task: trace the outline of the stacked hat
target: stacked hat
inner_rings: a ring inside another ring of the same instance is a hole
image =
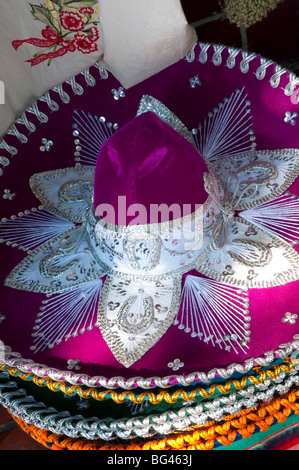
[[[113,76],[96,66],[48,92],[15,123],[1,142],[2,217],[0,228],[2,267],[0,335],[2,345],[0,360],[0,400],[25,431],[51,449],[181,449],[247,449],[297,426],[299,390],[298,362],[299,204],[299,143],[296,87],[299,79],[271,61],[249,53],[219,45],[200,43],[181,61],[126,91]]]

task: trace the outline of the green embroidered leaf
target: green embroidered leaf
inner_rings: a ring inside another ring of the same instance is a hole
[[[91,7],[97,4],[98,2],[98,0],[67,0],[66,2],[65,0],[64,6],[67,7],[77,9],[85,7]]]
[[[62,0],[52,0],[52,3],[56,4],[60,9],[62,6]]]
[[[40,21],[49,26],[59,32],[59,21],[53,15],[50,10],[42,6],[34,5],[30,4],[31,8],[31,12],[33,16],[36,20]]]

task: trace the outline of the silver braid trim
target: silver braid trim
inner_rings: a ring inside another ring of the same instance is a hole
[[[35,364],[33,360],[23,359],[19,353],[11,352],[11,347],[5,346],[5,358],[4,362],[11,367],[15,367],[26,374],[30,372],[40,377],[44,378],[48,377],[55,381],[61,381],[76,385],[82,384],[88,387],[112,389],[121,388],[125,390],[131,390],[139,387],[143,389],[151,389],[155,387],[166,388],[173,384],[173,378],[178,385],[189,386],[194,382],[203,383],[208,383],[218,377],[229,379],[234,373],[247,374],[254,366],[268,367],[274,360],[291,356],[291,354],[299,349],[299,335],[295,335],[294,341],[279,346],[278,350],[266,352],[262,357],[246,359],[243,364],[233,363],[227,367],[223,368],[215,368],[206,373],[204,372],[194,372],[187,375],[170,375],[162,378],[154,376],[149,378],[135,377],[128,379],[118,376],[109,379],[102,376],[95,376],[91,377],[84,374],[77,374],[70,371],[62,371],[39,364]]]
[[[18,141],[24,144],[27,143],[31,133],[36,132],[36,125],[31,122],[28,118],[29,113],[35,115],[39,122],[42,124],[48,122],[48,115],[47,111],[41,112],[38,106],[38,102],[46,103],[49,109],[49,114],[59,110],[59,103],[52,98],[49,91],[57,92],[61,101],[66,104],[70,103],[71,99],[70,95],[65,91],[66,85],[71,86],[72,90],[75,95],[82,95],[84,92],[84,88],[76,81],[76,77],[71,77],[62,84],[54,86],[52,89],[44,93],[40,98],[26,109],[20,117],[15,120],[15,121],[0,140],[0,150],[2,149],[7,152],[9,157],[15,156],[18,152],[17,148],[8,144],[5,140],[5,136],[12,136],[16,137]],[[97,79],[90,73],[93,67],[99,70],[100,79],[104,79],[108,78],[108,72],[103,66],[98,63],[80,73],[84,75],[87,85],[91,86],[95,86]],[[25,129],[28,133],[27,135],[23,134],[14,124],[19,124],[25,127]],[[2,160],[0,162],[3,166],[8,166],[9,162],[7,157],[2,156]],[[3,173],[3,169],[0,167],[0,177]]]

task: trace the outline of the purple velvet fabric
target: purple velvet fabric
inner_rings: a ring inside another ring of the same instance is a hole
[[[118,225],[125,225],[138,223],[142,224],[164,222],[162,210],[160,220],[151,220],[151,205],[158,205],[165,204],[169,207],[174,204],[178,206],[180,214],[187,215],[195,210],[197,205],[202,204],[207,198],[203,183],[203,173],[208,171],[207,166],[194,147],[176,131],[151,112],[147,112],[135,118],[122,128],[105,142],[99,154],[96,166],[94,188],[94,207],[97,215],[101,216],[108,222]],[[114,210],[103,215],[103,208],[109,204]],[[121,205],[119,197],[125,197],[125,204]],[[170,218],[175,218],[175,211],[170,213]],[[139,212],[136,204],[143,206]]]
[[[40,204],[29,188],[28,180],[33,173],[73,166],[75,149],[72,125],[72,116],[74,109],[81,109],[118,123],[121,128],[134,118],[141,98],[145,94],[153,96],[161,101],[173,111],[189,129],[197,126],[215,106],[236,89],[245,86],[250,100],[257,146],[257,150],[299,147],[298,123],[292,126],[284,121],[285,113],[297,111],[298,106],[283,92],[290,79],[287,73],[282,76],[278,87],[271,87],[269,80],[276,71],[275,64],[268,66],[263,79],[259,81],[255,74],[261,63],[258,56],[248,64],[248,73],[243,73],[239,65],[243,58],[241,52],[237,55],[235,67],[230,68],[225,65],[229,54],[226,48],[222,53],[222,63],[216,67],[212,61],[214,50],[211,45],[206,64],[196,60],[189,62],[183,60],[142,83],[126,91],[126,97],[114,101],[111,89],[121,86],[111,74],[107,80],[98,79],[95,87],[87,87],[82,74],[76,80],[85,88],[84,95],[74,95],[69,85],[63,85],[71,97],[70,104],[62,104],[57,93],[50,91],[50,96],[61,104],[58,112],[50,112],[46,102],[38,102],[39,109],[47,114],[49,118],[47,124],[40,124],[34,115],[28,115],[38,128],[30,135],[23,126],[16,125],[28,138],[28,143],[22,144],[13,136],[5,136],[5,141],[18,149],[18,154],[11,158],[11,163],[0,178],[1,216],[7,217]],[[299,285],[297,281],[283,286],[250,291],[251,341],[247,352],[225,351],[190,336],[173,325],[156,345],[128,370],[118,363],[107,346],[98,328],[68,340],[55,347],[36,354],[30,350],[32,329],[44,295],[18,291],[5,287],[1,287],[1,311],[7,317],[0,325],[0,339],[25,358],[65,371],[68,359],[80,359],[82,367],[77,373],[93,376],[116,377],[162,377],[175,374],[167,365],[177,357],[185,364],[177,373],[184,374],[228,366],[234,362],[242,363],[247,359],[261,356],[268,351],[277,350],[281,344],[289,342],[298,331],[298,323],[283,323],[282,319],[287,311],[299,315],[298,289]],[[1,282],[22,258],[27,254],[4,244],[1,247]],[[54,142],[51,152],[40,153],[39,148],[44,137]],[[10,200],[1,198],[5,188],[17,193],[17,198]],[[203,85],[194,88],[190,87],[189,79],[198,74]],[[290,191],[299,194],[299,178],[291,186]],[[168,191],[176,191],[172,186],[172,176],[166,179]],[[112,196],[107,178],[104,189]],[[98,69],[91,68],[91,73],[98,78]],[[189,181],[181,179],[182,186],[189,186]],[[197,59],[200,51],[198,45],[194,51]],[[2,148],[1,155],[8,156],[7,152]]]

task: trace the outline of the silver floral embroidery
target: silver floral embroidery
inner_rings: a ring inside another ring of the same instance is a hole
[[[45,138],[44,137],[41,141],[40,151],[45,152],[45,151],[49,152],[51,149],[53,145],[53,141],[49,140],[48,140]]]
[[[284,317],[282,318],[282,322],[287,323],[287,322],[291,324],[295,324],[298,317],[298,315],[297,314],[293,314],[290,312],[286,312]]]
[[[112,89],[111,91],[113,96],[116,101],[120,99],[120,98],[124,98],[125,96],[125,92],[123,87],[119,87],[118,89]]]
[[[16,193],[10,191],[10,189],[4,189],[3,195],[3,199],[6,199],[11,200],[15,199],[16,195]]]
[[[181,360],[177,358],[172,362],[171,362],[166,365],[174,371],[177,371],[178,370],[184,366],[184,363],[180,361]]]
[[[198,75],[197,75],[193,77],[192,76],[189,80],[190,86],[192,88],[196,88],[196,86],[200,86],[202,84],[200,80]]]
[[[80,370],[81,368],[81,363],[79,359],[74,359],[76,360],[70,359],[67,362],[67,369],[70,370]]]
[[[293,126],[296,124],[296,118],[298,117],[298,113],[296,112],[292,113],[288,111],[285,114],[284,122],[289,123]]]

